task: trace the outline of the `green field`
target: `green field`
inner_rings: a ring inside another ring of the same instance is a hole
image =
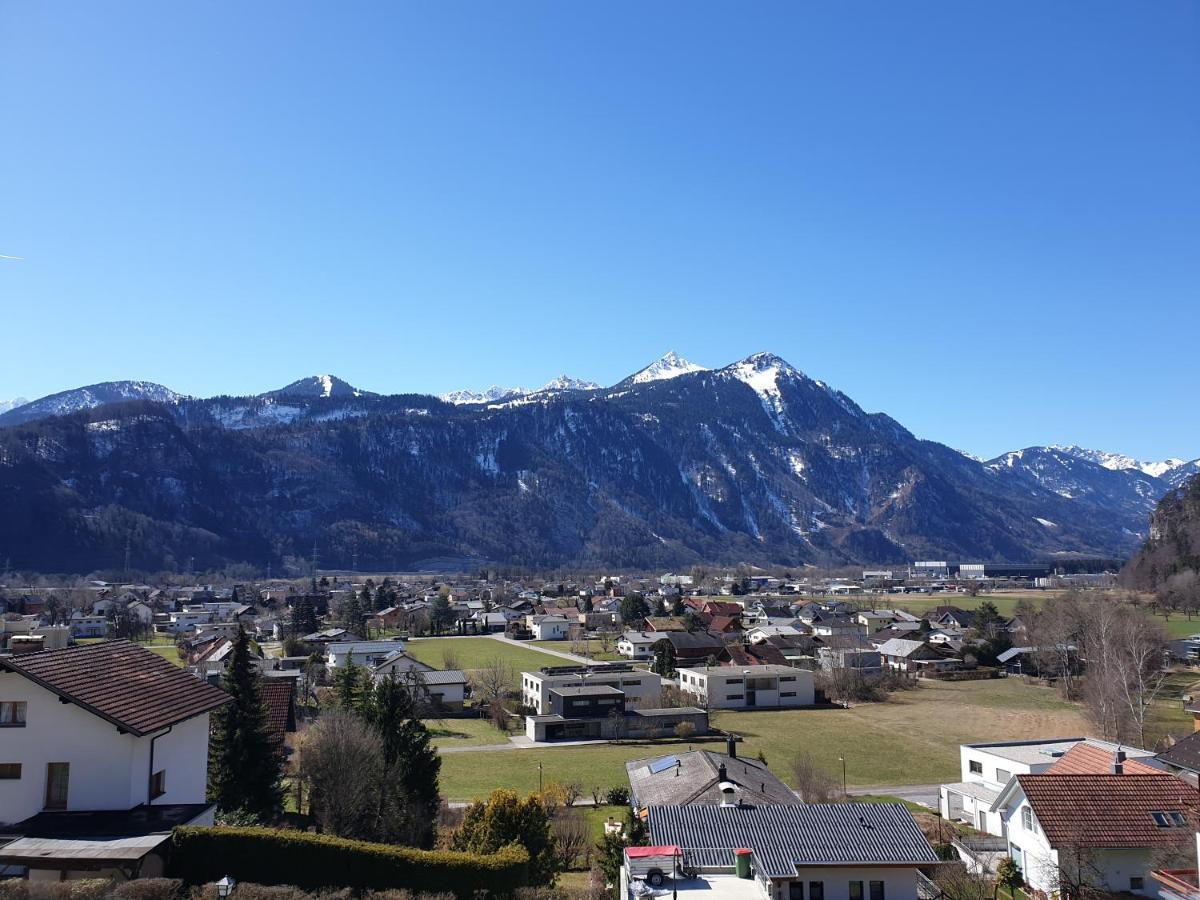
[[[988,601],[993,603],[1001,615],[1010,616],[1014,614],[1016,606],[1023,600],[1038,605],[1061,591],[1052,590],[1028,590],[1026,591],[1005,591],[990,593],[982,593],[974,597],[964,594],[910,595],[892,595],[871,601],[881,607],[903,609],[916,615],[921,615],[940,606],[953,606],[963,609],[971,610]]]
[[[950,683],[924,682],[915,690],[895,694],[887,703],[862,705],[849,709],[749,712],[719,711],[712,714],[713,727],[742,735],[739,754],[764,755],[775,774],[790,782],[792,762],[801,751],[810,753],[819,764],[840,775],[839,755],[846,755],[848,783],[853,786],[936,783],[957,778],[960,742],[1081,736],[1091,731],[1077,707],[1060,700],[1054,689],[1025,683],[1014,679]],[[656,756],[703,744],[695,740],[687,743],[662,742],[462,753],[443,756],[442,790],[449,799],[472,799],[503,785],[527,792],[538,787],[538,762],[542,763],[544,781],[581,781],[584,787],[626,785],[625,760]],[[706,745],[720,750],[721,742]]]
[[[440,748],[447,747],[480,746],[503,744],[508,743],[508,737],[499,731],[486,719],[471,719],[448,718],[439,720],[425,720],[424,724],[432,734],[434,745]]]
[[[422,662],[437,668],[457,668],[468,672],[487,667],[498,658],[513,669],[515,679],[521,671],[535,671],[543,666],[568,665],[567,661],[532,648],[519,647],[487,637],[467,637],[463,638],[438,638],[416,639],[406,642],[405,647],[409,655]],[[448,659],[454,665],[447,665]]]
[[[595,639],[580,642],[580,650],[574,650],[575,643],[569,640],[555,641],[530,641],[529,645],[567,653],[572,653],[600,661],[620,661],[624,660],[615,650],[616,639],[618,636],[614,635],[614,639],[610,643],[610,649],[607,653],[603,651],[599,640]],[[569,664],[564,659],[563,664]]]

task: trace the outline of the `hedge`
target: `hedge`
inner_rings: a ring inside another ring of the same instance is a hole
[[[506,896],[527,883],[529,858],[524,848],[514,845],[491,854],[423,850],[264,827],[181,827],[174,829],[168,873],[190,884],[208,883],[228,875],[240,881],[293,885],[307,890],[347,887],[358,890],[405,889],[417,892],[450,892],[466,899],[478,892]]]

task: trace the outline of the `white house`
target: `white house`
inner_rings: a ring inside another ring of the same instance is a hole
[[[230,700],[223,691],[208,685],[159,656],[128,641],[111,641],[0,659],[0,817],[3,833],[19,836],[0,848],[0,865],[27,868],[30,879],[58,880],[70,877],[128,877],[161,873],[161,850],[175,824],[211,824],[213,808],[206,800],[209,713]]]
[[[397,639],[374,641],[346,641],[332,642],[326,645],[326,667],[331,670],[344,667],[352,664],[372,668],[378,665],[393,652],[404,649],[403,643]]]
[[[552,667],[536,672],[521,672],[522,702],[535,710],[536,715],[549,714],[549,695],[551,690],[557,688],[609,686],[619,688],[625,695],[627,707],[656,708],[661,696],[661,677],[655,673],[634,669],[626,664],[586,667]]]
[[[758,665],[744,668],[735,666],[695,667],[677,669],[682,692],[695,696],[698,705],[712,709],[763,709],[811,706],[815,701],[814,677],[812,671],[781,665]]]
[[[85,614],[78,610],[72,614],[68,623],[71,631],[71,636],[75,638],[89,638],[106,637],[109,623],[103,614]]]
[[[679,900],[718,898],[722,900],[918,900],[919,868],[938,865],[938,857],[904,806],[875,803],[764,805],[732,804],[649,805],[646,816],[652,847],[629,847],[618,896],[632,900],[642,896],[633,877],[646,869],[638,857],[667,852],[666,872],[672,871],[671,853],[681,851],[684,864],[695,869],[697,877],[679,881]],[[748,864],[746,877],[737,877],[739,857]]]
[[[565,617],[556,615],[545,615],[541,616],[531,617],[532,621],[531,628],[536,640],[565,640],[568,636],[571,624]]]
[[[662,634],[632,631],[626,631],[618,641],[616,647],[618,654],[626,658],[634,660],[645,660],[653,657],[653,644],[662,638]]]
[[[1197,800],[1195,789],[1169,774],[1134,774],[1118,771],[1105,774],[1025,774],[1013,776],[991,808],[1001,817],[1009,854],[1020,868],[1029,889],[1051,895],[1075,893],[1083,886],[1114,894],[1127,892],[1137,896],[1163,897],[1162,884],[1150,876],[1161,854],[1174,848],[1185,853],[1192,847]]]
[[[1148,751],[1125,747],[1099,740],[1072,737],[1056,739],[981,743],[960,745],[960,782],[943,784],[940,788],[940,815],[948,820],[965,822],[980,831],[999,836],[1003,834],[1003,824],[999,815],[991,811],[991,806],[1014,775],[1043,773],[1053,770],[1063,772],[1061,762],[1101,755],[1105,761],[1084,766],[1077,764],[1066,769],[1072,772],[1099,772],[1110,766],[1113,755],[1119,750],[1126,754],[1132,768],[1138,771],[1153,755]]]

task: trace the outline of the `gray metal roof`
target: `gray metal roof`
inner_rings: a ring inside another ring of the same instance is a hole
[[[745,759],[705,750],[674,753],[669,759],[678,760],[678,767],[673,763],[657,773],[651,770],[652,765],[665,757],[654,757],[627,761],[625,765],[636,805],[640,808],[654,805],[719,804],[724,799],[719,787],[719,766],[726,766],[726,779],[737,787],[736,798],[747,804],[794,804],[799,802],[795,794],[764,764],[754,759]]]
[[[758,869],[769,878],[787,878],[797,874],[797,866],[897,864],[923,865],[937,863],[939,859],[907,810],[899,804],[850,803],[841,804],[773,805],[755,807],[719,806],[651,806],[647,813],[652,844],[679,844],[698,865],[732,866],[734,848],[752,848]]]

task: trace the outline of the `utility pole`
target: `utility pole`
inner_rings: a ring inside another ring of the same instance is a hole
[[[318,546],[316,538],[314,536],[313,546],[311,556],[311,561],[312,575],[315,579],[318,569]]]

